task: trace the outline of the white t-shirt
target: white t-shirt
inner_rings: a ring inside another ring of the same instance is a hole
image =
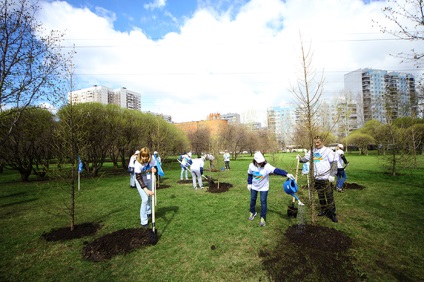
[[[344,168],[343,164],[344,162],[342,158],[343,154],[344,156],[344,151],[340,149],[337,149],[335,153],[335,159],[337,162],[337,168]]]
[[[156,167],[156,162],[154,158],[152,156],[150,163],[146,164],[142,164],[137,161],[135,162],[134,167],[134,173],[142,173],[143,179],[143,180],[145,183],[146,184],[151,181],[152,177],[151,176],[151,171],[150,171],[155,165]],[[150,172],[145,172],[148,171]]]
[[[230,154],[228,153],[224,153],[223,158],[224,156],[224,161],[230,161]]]
[[[204,167],[204,160],[202,158],[198,158],[196,159],[192,159],[192,163],[190,169],[192,171],[196,171],[200,172],[200,168],[203,167]]]
[[[313,152],[314,173],[314,177],[318,180],[327,180],[330,175],[331,163],[335,160],[334,153],[330,148],[323,146],[322,148],[318,149],[315,148]],[[309,150],[305,156],[305,159],[309,161],[310,157],[310,152]]]
[[[129,161],[129,163],[128,167],[134,167],[136,161],[137,155],[132,155]]]
[[[250,163],[248,169],[248,174],[252,174],[253,175],[252,182],[252,189],[258,191],[268,191],[269,189],[269,174],[273,173],[275,169],[276,168],[267,163],[264,167],[258,167],[256,166],[252,163]]]

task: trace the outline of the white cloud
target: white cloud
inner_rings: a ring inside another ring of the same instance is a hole
[[[42,19],[47,29],[66,29],[67,45],[75,44],[77,53],[75,60],[80,88],[101,84],[110,87],[124,87],[142,93],[142,109],[171,115],[176,122],[204,119],[209,113],[216,112],[224,113],[235,112],[249,119],[254,111],[260,122],[265,123],[266,108],[291,101],[293,97],[288,90],[291,84],[296,84],[297,72],[300,66],[300,33],[306,47],[312,47],[314,68],[325,73],[327,97],[338,93],[343,87],[343,74],[364,67],[413,72],[412,65],[399,64],[400,60],[390,55],[402,51],[406,52],[413,48],[423,51],[423,47],[408,41],[387,40],[390,36],[379,32],[378,28],[372,26],[372,19],[385,22],[381,9],[386,3],[376,1],[366,6],[361,0],[284,0],[251,0],[235,16],[206,9],[198,10],[180,26],[180,33],[170,33],[158,41],[150,40],[139,28],[127,33],[119,32],[113,29],[113,16],[102,17],[86,9],[73,8],[64,2],[43,3]],[[166,1],[152,3],[165,5]]]
[[[152,10],[166,6],[166,0],[155,0],[152,2],[144,5],[144,8],[148,10]]]

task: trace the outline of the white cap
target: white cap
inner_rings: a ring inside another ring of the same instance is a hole
[[[265,162],[265,158],[264,157],[260,151],[256,152],[254,155],[254,159],[257,163],[261,163]]]
[[[343,150],[344,148],[345,147],[341,144],[338,144],[338,147]]]
[[[141,152],[138,150],[136,150],[134,154],[139,154]]]
[[[156,151],[155,150],[153,154],[156,155],[159,153]]]

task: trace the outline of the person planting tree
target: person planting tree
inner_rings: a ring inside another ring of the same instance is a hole
[[[335,160],[334,152],[329,148],[324,146],[323,140],[319,135],[313,138],[315,147],[313,151],[314,152],[308,151],[303,158],[298,154],[296,158],[303,163],[309,162],[310,158],[313,157],[314,173],[314,181],[316,192],[317,190],[321,210],[317,216],[323,216],[325,215],[330,218],[333,222],[337,223],[338,221],[336,214],[336,208],[331,183],[335,182],[335,177],[337,170],[337,163]]]

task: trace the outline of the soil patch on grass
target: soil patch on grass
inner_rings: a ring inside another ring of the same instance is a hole
[[[365,187],[356,183],[345,183],[343,187],[343,188],[348,190],[351,189],[356,189],[361,190],[365,188]]]
[[[156,189],[159,190],[160,189],[164,189],[169,188],[172,186],[165,184],[160,184],[158,185],[157,185]]]
[[[94,235],[102,226],[98,223],[81,223],[83,224],[74,225],[74,230],[71,231],[71,227],[65,227],[56,229],[52,229],[51,231],[42,233],[42,237],[47,241],[60,241],[76,239]]]
[[[134,228],[130,229],[125,229],[119,230],[96,239],[90,243],[85,242],[83,249],[83,257],[88,260],[96,262],[106,261],[117,255],[127,254],[138,248],[149,245],[153,245],[157,243],[157,236],[151,229],[143,228]]]
[[[271,281],[360,281],[361,279],[355,270],[354,265],[348,251],[352,244],[351,239],[343,233],[332,228],[308,225],[293,225],[284,232],[282,231],[275,250],[262,250],[259,254],[263,261],[263,267],[267,272]]]
[[[186,180],[178,180],[177,183],[182,184],[192,184],[192,180],[190,179]]]
[[[229,191],[230,188],[234,186],[230,183],[220,182],[218,186],[218,182],[210,182],[207,191],[211,193],[221,193]]]

